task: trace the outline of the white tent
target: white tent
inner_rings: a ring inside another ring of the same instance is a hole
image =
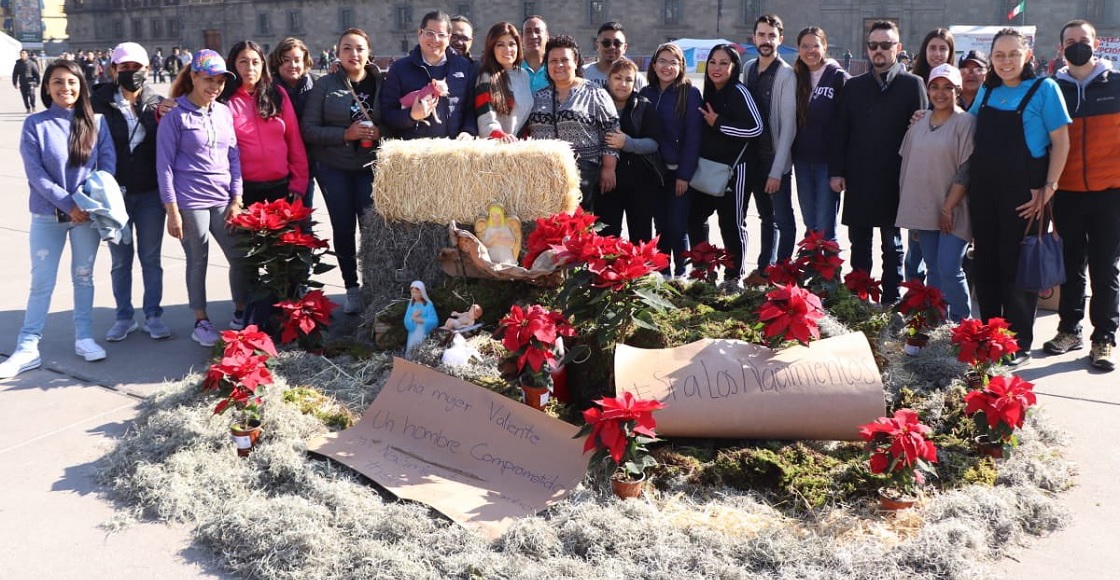
[[[991,44],[995,34],[1006,27],[1000,26],[951,26],[950,29],[955,41],[956,60],[971,50],[976,50],[988,54],[991,49]],[[1017,26],[1012,27],[1022,32],[1027,39],[1028,45],[1033,47],[1036,30],[1036,26]]]
[[[703,73],[703,68],[702,64],[706,62],[710,49],[715,46],[721,44],[736,44],[726,39],[699,39],[683,38],[672,41],[672,43],[680,47],[685,56],[686,72],[693,73]]]
[[[22,44],[17,40],[0,31],[0,77],[8,78],[10,80],[11,73],[16,61],[19,57],[19,53],[22,48]]]

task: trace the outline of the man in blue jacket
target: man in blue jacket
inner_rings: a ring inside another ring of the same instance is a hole
[[[406,58],[396,61],[389,69],[380,97],[383,119],[392,137],[405,139],[471,136],[477,135],[477,122],[472,105],[475,79],[471,62],[450,49],[450,17],[441,10],[424,14],[417,34],[418,44]],[[446,94],[429,94],[416,99],[409,108],[401,104],[402,97],[431,85],[433,80],[446,83]]]

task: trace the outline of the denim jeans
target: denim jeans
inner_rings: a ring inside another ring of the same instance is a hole
[[[910,281],[915,280],[921,282],[926,283],[927,279],[927,269],[923,254],[923,249],[920,244],[918,230],[908,230],[906,237],[907,238],[906,251],[904,263],[905,280]]]
[[[183,235],[181,242],[186,258],[186,280],[189,305],[192,310],[205,311],[207,307],[206,279],[209,256],[209,237],[213,237],[225,256],[229,265],[229,281],[232,298],[236,306],[244,306],[247,302],[250,292],[250,285],[255,277],[252,267],[248,266],[240,253],[236,248],[236,239],[227,227],[224,217],[227,206],[216,207],[194,210],[180,209]]]
[[[73,289],[75,340],[92,338],[91,325],[94,293],[93,270],[100,239],[98,232],[90,223],[76,224],[69,222],[59,223],[54,215],[32,214],[30,233],[31,284],[23,324],[19,334],[17,350],[36,350],[45,325],[56,280],[62,252],[69,237],[71,250],[71,277]]]
[[[353,170],[337,169],[317,162],[315,171],[329,215],[334,237],[332,244],[346,288],[359,287],[356,256],[357,250],[356,239],[360,217],[372,207],[372,186],[373,174],[369,169]]]
[[[668,171],[666,178],[666,185],[659,189],[655,197],[654,220],[657,235],[659,236],[658,249],[672,257],[672,273],[677,276],[683,276],[685,272],[685,260],[681,254],[689,250],[688,221],[694,191],[688,188],[683,195],[677,196],[675,192],[676,184],[676,171]],[[663,273],[669,273],[668,267]]]
[[[803,220],[807,230],[821,232],[827,240],[836,241],[836,231],[837,217],[840,205],[840,194],[831,190],[828,163],[795,162],[795,170],[798,198]]]
[[[143,312],[146,318],[162,316],[162,278],[161,253],[166,214],[164,207],[158,194],[154,191],[138,194],[126,194],[124,200],[130,222],[129,227],[134,229],[133,244],[108,244],[112,260],[111,276],[113,293],[117,307],[116,320],[132,320],[135,312],[132,301],[133,257],[139,255],[144,290],[142,304]]]
[[[951,234],[946,234],[939,231],[911,230],[917,233],[921,249],[927,268],[927,279],[929,285],[942,291],[948,306],[948,319],[954,323],[970,316],[970,298],[962,264],[968,242]]]
[[[887,305],[892,304],[898,300],[903,271],[903,249],[900,229],[896,227],[879,227],[883,265],[881,304]],[[848,226],[849,237],[851,244],[851,267],[855,270],[862,270],[869,273],[873,272],[872,246],[875,226]]]
[[[757,262],[757,269],[762,273],[776,261],[791,258],[795,243],[796,229],[792,206],[792,176],[789,172],[783,175],[777,192],[771,194],[765,193],[765,187],[773,160],[768,157],[748,154],[747,168],[748,196],[753,194],[761,221],[760,250]],[[745,205],[750,205],[748,197]]]

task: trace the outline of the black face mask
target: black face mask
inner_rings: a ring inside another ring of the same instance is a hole
[[[1068,63],[1073,66],[1082,66],[1089,62],[1093,54],[1093,50],[1090,44],[1080,42],[1067,46],[1064,50],[1064,56]]]
[[[118,84],[124,89],[131,92],[136,92],[143,86],[146,80],[146,73],[140,69],[135,71],[118,71]]]

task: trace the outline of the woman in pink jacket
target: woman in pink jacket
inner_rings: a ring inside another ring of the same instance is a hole
[[[286,197],[291,200],[302,199],[308,189],[308,162],[295,111],[286,92],[274,87],[267,66],[267,58],[261,46],[246,39],[234,45],[229,54],[228,62],[232,64],[237,76],[236,80],[227,84],[221,101],[226,102],[233,116],[244,181],[244,193],[243,202],[245,206],[261,201],[273,201]]]

